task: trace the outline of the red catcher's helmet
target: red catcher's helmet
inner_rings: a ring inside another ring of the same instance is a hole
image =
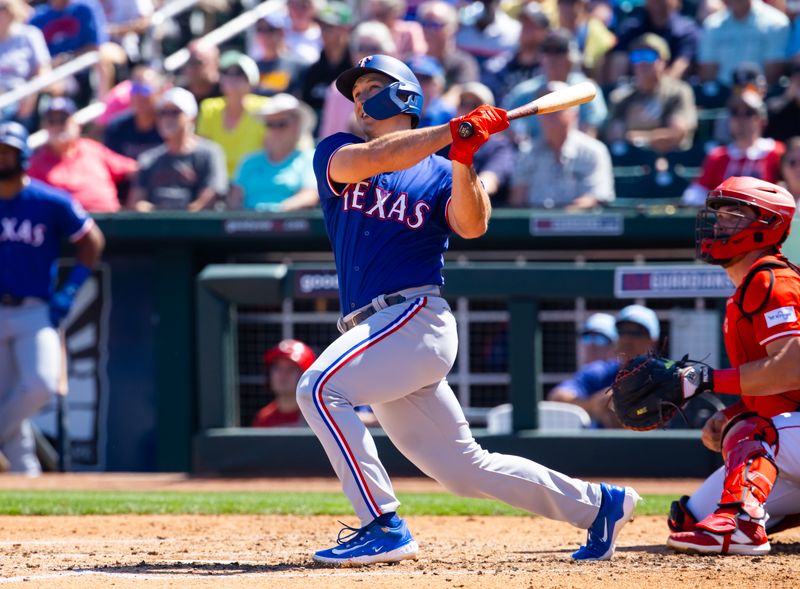
[[[697,214],[696,232],[697,257],[705,262],[724,266],[736,257],[748,252],[771,246],[778,248],[788,236],[796,207],[794,198],[786,189],[760,179],[749,177],[729,177],[707,195],[705,208]],[[716,227],[719,207],[726,206],[746,206],[756,213],[756,218],[742,227],[738,227],[733,233],[721,235]]]
[[[311,348],[303,342],[292,339],[285,339],[272,348],[265,352],[263,359],[265,366],[268,366],[277,359],[284,358],[289,360],[294,363],[304,372],[312,365],[316,358],[315,354]]]

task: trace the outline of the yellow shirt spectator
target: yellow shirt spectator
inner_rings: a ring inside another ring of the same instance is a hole
[[[197,124],[197,133],[202,136],[219,144],[226,155],[228,174],[231,179],[240,162],[245,155],[261,150],[265,131],[264,125],[253,113],[258,111],[265,105],[269,98],[251,94],[244,98],[245,112],[233,129],[226,128],[224,124],[225,98],[209,98],[202,101]]]

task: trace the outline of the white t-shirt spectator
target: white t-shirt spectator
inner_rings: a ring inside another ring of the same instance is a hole
[[[50,65],[51,57],[42,33],[37,27],[21,24],[16,24],[11,27],[10,33],[6,39],[0,41],[0,91],[5,92],[21,85],[31,79],[41,66]]]

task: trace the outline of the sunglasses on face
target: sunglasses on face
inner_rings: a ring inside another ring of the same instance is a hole
[[[642,328],[632,327],[621,327],[617,326],[618,335],[621,337],[625,336],[637,338],[649,338],[649,334],[646,330]]]
[[[556,55],[564,56],[568,54],[568,51],[564,49],[555,47],[543,47],[541,50],[542,54],[547,55],[558,56]]]
[[[139,96],[148,97],[154,95],[154,87],[145,84],[134,82],[131,87],[131,96]]]
[[[43,123],[47,125],[62,125],[66,123],[69,118],[69,115],[65,113],[59,113],[55,114],[48,114],[43,117]]]
[[[580,339],[583,344],[590,345],[608,345],[611,343],[609,339],[602,335],[594,333],[588,333],[581,335]]]
[[[634,65],[641,63],[652,64],[657,62],[659,58],[659,54],[655,51],[648,49],[639,49],[631,52],[629,59],[631,64]]]
[[[288,119],[281,119],[283,120],[266,121],[264,126],[268,129],[275,130],[280,130],[285,129],[291,126],[292,121]]]
[[[224,76],[230,78],[247,79],[247,75],[241,70],[237,68],[238,69],[234,69],[223,71],[222,74]]]
[[[282,33],[284,29],[266,26],[260,26],[256,28],[257,33],[262,34],[275,34]]]
[[[183,112],[178,109],[164,109],[158,111],[156,115],[160,118],[175,118],[179,117]]]
[[[372,45],[366,44],[368,45],[359,45],[356,52],[369,55],[380,53],[382,50],[382,48],[376,45]]]
[[[420,23],[423,28],[433,30],[440,30],[447,26],[443,23],[433,20],[421,20]]]

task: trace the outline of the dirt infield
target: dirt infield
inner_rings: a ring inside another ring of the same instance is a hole
[[[309,555],[313,550],[330,545],[339,527],[334,516],[144,516],[0,517],[0,586],[86,588],[176,587],[313,589],[414,587],[459,588],[619,587],[737,587],[755,578],[769,579],[769,587],[796,587],[800,574],[800,529],[772,536],[773,554],[765,557],[694,557],[672,553],[662,546],[667,533],[662,517],[638,517],[621,535],[614,561],[601,563],[572,563],[568,555],[585,539],[583,531],[535,517],[409,517],[410,524],[421,547],[420,561],[358,569],[333,569],[311,565]],[[33,481],[0,476],[0,488],[83,488],[91,480],[94,488],[238,490],[309,488],[309,480],[290,488],[287,481],[200,481],[172,477],[46,477]],[[436,485],[425,481],[397,481],[401,490],[429,490]],[[337,487],[331,480],[318,480],[311,485],[317,490]],[[676,489],[691,490],[689,482],[672,482]],[[669,492],[661,481],[656,489],[642,489],[646,492]]]

